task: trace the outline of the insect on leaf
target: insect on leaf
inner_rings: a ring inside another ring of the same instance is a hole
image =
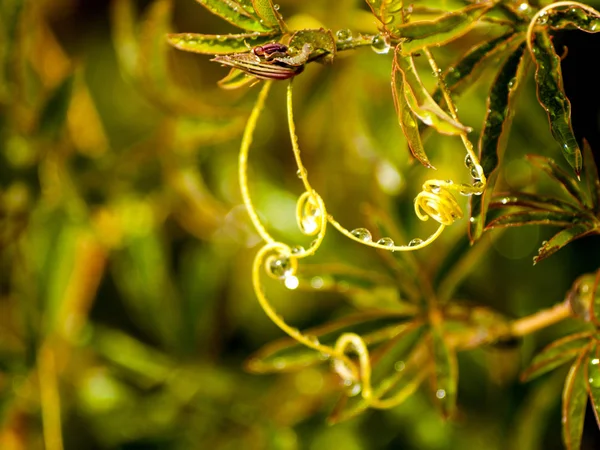
[[[399,122],[411,152],[416,159],[427,168],[433,168],[425,152],[421,137],[419,132],[419,128],[416,116],[411,109],[406,99],[405,90],[407,90],[404,73],[398,67],[396,61],[398,55],[396,51],[392,71],[392,91],[395,107]]]
[[[299,51],[307,44],[311,45],[310,57],[309,60],[322,60],[325,62],[330,62],[336,54],[336,45],[335,40],[330,30],[326,30],[321,28],[322,29],[315,29],[299,30],[293,34],[289,42],[289,48]]]
[[[434,371],[435,375],[434,386],[435,395],[439,401],[443,413],[445,417],[451,416],[455,410],[456,406],[456,402],[458,378],[458,369],[455,352],[447,346],[441,330],[437,328],[432,328],[431,335],[431,339],[432,351],[435,363]]]
[[[571,106],[563,88],[563,82],[560,62],[560,58],[556,53],[549,36],[545,30],[538,30],[533,32],[532,37],[533,56],[536,66],[535,79],[537,86],[537,92],[538,100],[547,113],[552,134],[554,138],[560,146],[564,156],[575,172],[578,178],[582,168],[582,155],[573,132],[571,122]]]
[[[523,382],[532,380],[562,365],[578,356],[585,347],[589,344],[592,332],[583,332],[570,335],[557,340],[553,342],[540,351],[534,358],[529,366],[521,375],[521,379]]]
[[[451,135],[458,135],[469,131],[469,128],[456,121],[435,102],[423,84],[417,72],[414,60],[414,55],[402,56],[396,52],[395,64],[396,68],[402,73],[402,78],[404,82],[404,91],[406,100],[414,114],[426,124],[431,126],[441,133]]]
[[[507,58],[493,84],[487,103],[487,112],[479,143],[479,156],[484,173],[487,179],[487,187],[482,196],[472,196],[470,202],[470,209],[471,219],[469,223],[469,234],[471,241],[477,240],[483,232],[487,210],[498,175],[497,167],[506,147],[506,138],[512,122],[511,102],[521,80],[526,72],[525,53],[526,46],[524,42]]]
[[[401,45],[401,49],[402,55],[407,55],[413,53],[426,47],[443,45],[467,33],[476,23],[491,7],[491,3],[482,3],[469,6],[460,10],[449,13],[435,20],[417,21],[388,28],[393,37],[407,39]]]
[[[246,30],[262,32],[271,31],[275,28],[265,23],[261,23],[261,19],[255,14],[250,13],[247,8],[242,5],[243,2],[237,2],[233,0],[196,0],[212,13],[222,18],[232,24]]]
[[[566,446],[567,450],[579,450],[580,448],[587,401],[586,378],[586,366],[588,351],[584,349],[571,367],[564,386],[562,400],[563,439]]]
[[[587,222],[583,222],[561,231],[555,235],[549,240],[539,249],[538,254],[534,259],[534,264],[546,258],[562,248],[569,243],[577,239],[593,233],[597,233],[598,232],[595,224]]]

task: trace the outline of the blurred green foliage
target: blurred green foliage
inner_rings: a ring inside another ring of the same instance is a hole
[[[223,91],[215,84],[226,72],[205,57],[183,53],[169,46],[165,37],[169,32],[235,33],[235,29],[191,0],[114,0],[110,2],[74,0],[3,0],[0,4],[0,449],[331,449],[560,449],[560,397],[566,370],[521,385],[517,376],[541,346],[582,327],[575,319],[517,340],[459,353],[458,410],[453,420],[442,419],[428,390],[420,390],[396,409],[368,412],[333,427],[324,423],[345,389],[326,364],[275,375],[248,374],[242,367],[249,356],[283,334],[263,315],[252,290],[250,272],[258,240],[241,202],[237,177],[237,153],[244,125],[258,88]],[[373,308],[398,307],[419,294],[406,286],[420,274],[431,278],[438,292],[454,291],[452,298],[491,309],[510,318],[528,315],[561,301],[577,276],[597,269],[598,237],[575,242],[534,268],[531,261],[542,241],[558,231],[534,226],[484,234],[473,248],[467,244],[468,217],[457,221],[434,245],[408,258],[376,252],[355,244],[332,232],[311,265],[303,267],[301,283],[295,292],[270,285],[273,304],[289,323],[303,329]],[[415,236],[428,227],[414,217],[412,202],[428,171],[409,160],[389,89],[392,54],[380,54],[367,48],[341,52],[330,66],[310,64],[295,82],[297,127],[311,180],[327,200],[329,211],[346,224],[396,231],[399,236]],[[249,181],[257,207],[272,231],[284,241],[308,241],[295,229],[295,201],[301,190],[289,141],[283,87],[276,84],[255,136]],[[533,76],[527,77],[515,103],[513,125],[495,189],[548,192],[557,188],[523,160],[527,152],[561,159],[542,108],[537,103]],[[378,25],[364,0],[280,0],[280,10],[291,29],[321,28],[376,35]],[[457,102],[462,121],[480,132],[497,60],[493,60]],[[464,179],[463,157],[457,140],[431,134],[425,143],[439,179]],[[433,53],[444,68],[489,34],[487,27],[478,27]],[[586,418],[582,448],[597,449],[600,444],[591,409]],[[427,6],[451,10],[464,7],[463,1],[427,1]],[[420,76],[431,91],[436,78],[425,69]]]

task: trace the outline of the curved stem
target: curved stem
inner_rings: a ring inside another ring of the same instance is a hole
[[[254,133],[259,116],[262,111],[272,83],[270,80],[265,82],[252,111],[245,128],[239,155],[238,174],[242,198],[254,227],[266,243],[274,243],[275,239],[268,233],[260,220],[252,202],[249,191],[247,175],[248,167],[248,156]]]

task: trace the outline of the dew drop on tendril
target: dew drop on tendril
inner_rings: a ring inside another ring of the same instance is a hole
[[[348,29],[341,29],[336,32],[336,39],[340,42],[346,42],[352,39],[352,32]]]
[[[370,242],[372,241],[372,237],[370,231],[365,228],[358,228],[351,231],[351,235],[362,241],[366,242]]]
[[[422,244],[423,242],[423,240],[419,238],[414,238],[416,239],[412,239],[408,244],[409,247],[414,247]]]
[[[394,242],[391,238],[387,237],[383,237],[377,241],[377,244],[387,247],[392,247],[394,246]]]
[[[390,49],[390,45],[389,40],[384,37],[380,35],[378,35],[373,38],[371,45],[372,50],[376,53],[379,54],[386,54],[388,53]]]

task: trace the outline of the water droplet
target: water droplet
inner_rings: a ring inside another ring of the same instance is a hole
[[[547,23],[548,19],[548,17],[546,13],[545,12],[539,15],[537,20],[537,24],[543,25]]]
[[[392,247],[394,246],[394,242],[391,238],[387,237],[383,237],[377,241],[377,244],[387,247]]]
[[[291,290],[295,290],[299,285],[299,281],[297,277],[293,275],[291,275],[286,277],[284,281],[284,285],[289,289]]]
[[[300,254],[305,252],[305,249],[301,246],[293,246],[291,250],[291,254],[296,255]]]
[[[470,155],[468,153],[465,157],[464,163],[465,165],[468,169],[473,169],[471,168],[475,167],[474,163]]]
[[[414,247],[422,244],[423,242],[423,240],[419,238],[413,238],[408,244],[409,247]]]
[[[470,223],[474,223],[476,222],[476,218],[474,217],[470,217],[469,220]]]
[[[307,335],[306,337],[312,344],[316,345],[320,345],[320,342],[317,336],[311,335]]]
[[[370,231],[365,228],[358,228],[356,229],[355,229],[350,232],[353,236],[362,241],[366,242],[370,242],[372,241],[372,237]]]
[[[381,35],[377,35],[372,39],[371,47],[374,52],[378,54],[386,54],[389,52],[390,48],[389,38],[385,37]]]
[[[312,278],[310,282],[312,288],[313,287],[315,289],[321,289],[324,285],[324,279],[320,277],[316,276]]]
[[[505,197],[506,198],[502,198],[501,201],[501,203],[505,205],[510,201],[510,199]]]
[[[596,365],[600,364],[600,359],[596,358],[592,359],[590,363],[593,365]]]
[[[543,246],[547,245],[548,241],[547,240],[543,240],[545,241],[542,241],[541,245]]]
[[[361,392],[362,388],[362,387],[360,383],[353,383],[347,390],[347,394],[349,397],[353,397],[357,395]]]
[[[459,192],[461,195],[468,196],[472,196],[473,194],[473,190],[471,185],[464,184],[460,184],[459,187]]]
[[[441,186],[437,185],[430,185],[430,189],[432,193],[437,194],[439,194],[441,191]]]
[[[473,187],[477,189],[479,189],[473,193],[475,194],[473,195],[482,195],[484,190],[485,185],[484,184],[482,181],[477,181],[473,183]]]
[[[300,178],[306,177],[307,173],[307,171],[304,167],[303,169],[298,169],[296,173],[297,177]]]
[[[352,34],[351,30],[347,29],[341,29],[336,32],[336,39],[340,42],[346,42],[352,39]]]
[[[268,269],[273,276],[280,279],[284,279],[292,275],[293,267],[290,258],[281,254],[276,257],[272,257],[267,260],[268,265]]]
[[[442,399],[446,397],[446,391],[442,389],[438,389],[436,392],[436,396],[438,399]]]
[[[508,87],[511,88],[515,85],[517,81],[516,77],[512,78],[508,83]]]
[[[519,11],[523,12],[527,11],[530,7],[530,5],[529,4],[524,2],[525,3],[521,3],[518,7]]]
[[[275,11],[279,11],[280,10],[280,6],[279,4],[275,4],[274,3],[273,8]]]
[[[405,368],[405,363],[402,361],[397,361],[394,365],[394,369],[398,372],[400,372],[404,370]]]

